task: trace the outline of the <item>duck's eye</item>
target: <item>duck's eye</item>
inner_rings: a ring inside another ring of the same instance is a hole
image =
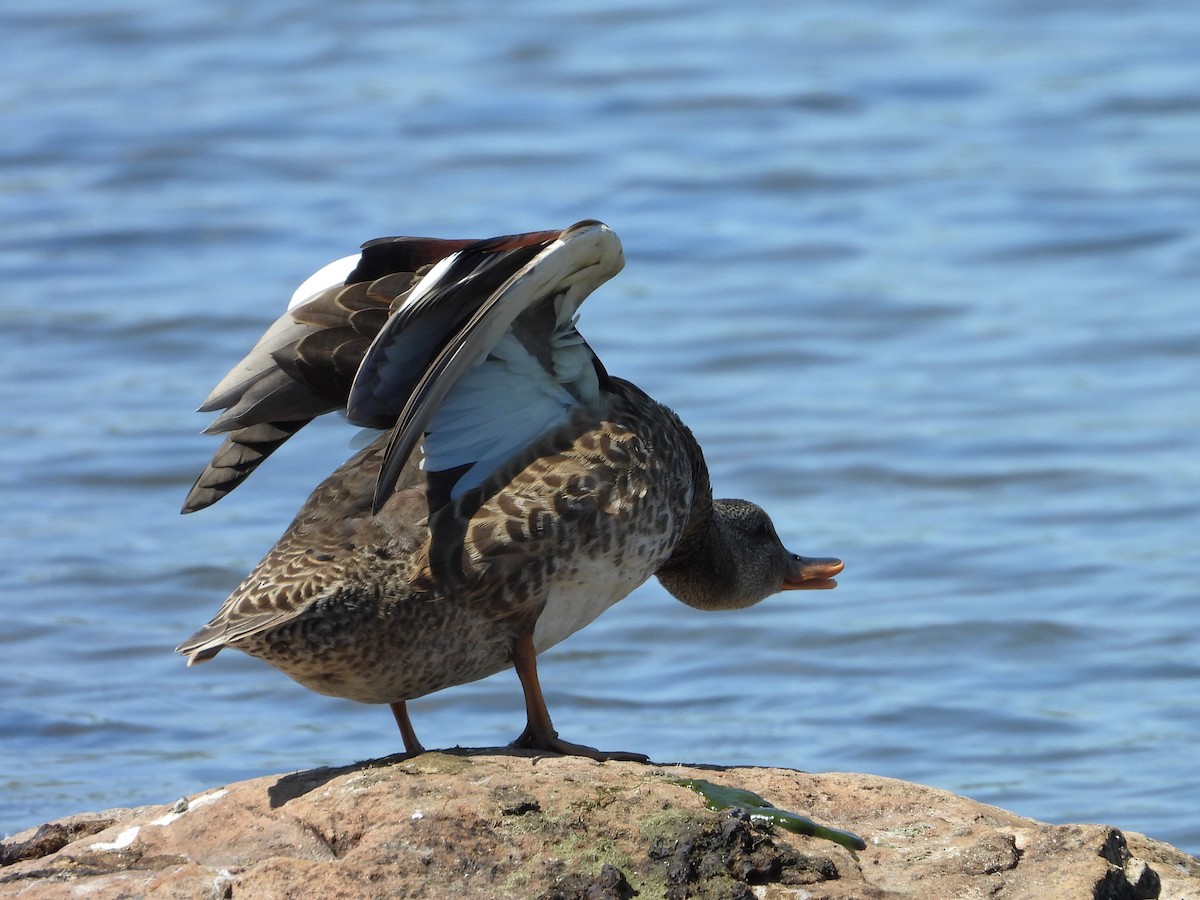
[[[758,539],[764,539],[770,536],[771,532],[770,526],[764,521],[759,520],[754,526],[752,530],[752,536]]]

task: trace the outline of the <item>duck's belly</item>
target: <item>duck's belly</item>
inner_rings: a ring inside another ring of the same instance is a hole
[[[608,585],[598,590],[595,584],[575,584],[552,590],[548,597],[544,608],[536,623],[534,634],[535,650],[540,653],[560,642],[592,622],[606,610],[627,595],[646,579],[642,578],[617,585]]]
[[[556,578],[550,587],[545,605],[536,623],[534,634],[535,650],[540,653],[585,627],[647,580],[653,574],[659,551],[657,547],[646,546],[643,552],[628,552],[618,565],[606,558],[586,560],[567,575]]]

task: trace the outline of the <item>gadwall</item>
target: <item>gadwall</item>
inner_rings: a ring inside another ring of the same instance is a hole
[[[367,242],[359,254],[331,263],[299,287],[288,310],[214,390],[200,411],[225,410],[207,430],[228,435],[184,502],[185,513],[211,505],[233,489],[274,450],[317,415],[341,409],[352,423],[386,431],[336,470],[313,492],[276,545],[228,598],[213,619],[176,648],[194,665],[228,646],[263,659],[314,692],[391,706],[408,753],[421,751],[405,701],[514,667],[524,691],[528,724],[513,746],[602,759],[646,757],[629,753],[606,753],[558,738],[539,687],[535,656],[588,624],[654,574],[676,599],[704,610],[748,607],[781,590],[833,588],[842,562],[788,553],[764,510],[744,500],[714,500],[702,451],[680,418],[632,384],[608,374],[576,328],[576,310],[589,293],[624,267],[620,241],[606,225],[588,219],[569,228],[475,241],[396,237]]]

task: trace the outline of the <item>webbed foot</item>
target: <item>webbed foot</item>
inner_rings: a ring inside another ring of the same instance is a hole
[[[563,755],[586,757],[600,761],[628,761],[648,763],[650,758],[644,754],[620,751],[602,751],[589,746],[566,741],[558,737],[556,732],[543,733],[537,732],[527,726],[525,730],[510,746],[517,749],[540,750]]]

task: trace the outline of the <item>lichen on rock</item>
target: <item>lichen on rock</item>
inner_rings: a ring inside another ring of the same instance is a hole
[[[1084,898],[1200,900],[1200,861],[1167,845],[1099,825],[1047,825],[934,788],[866,775],[811,774],[785,769],[660,766],[548,756],[504,750],[461,750],[258,778],[195,795],[185,802],[70,817],[25,831],[0,844],[0,895],[36,900],[85,895],[100,900],[130,897],[373,897],[601,900],[700,898],[792,898],[805,894],[830,900],[947,897]],[[746,808],[708,809],[702,796],[673,782],[702,778],[822,823],[862,835],[866,847],[857,855],[833,842],[784,830]]]

